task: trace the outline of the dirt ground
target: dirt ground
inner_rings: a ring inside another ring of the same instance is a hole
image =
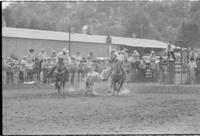
[[[84,96],[82,90],[78,89],[68,91],[67,87],[62,95],[59,97],[53,87],[47,86],[29,85],[17,87],[16,86],[4,87],[3,92],[3,134],[82,134],[125,134],[129,133],[140,134],[181,134],[185,133],[190,134],[200,134],[200,85],[175,86],[144,83],[125,84],[120,95],[118,96],[111,96],[106,93],[110,85],[101,83],[103,84],[96,84],[95,90],[97,95],[92,97]]]

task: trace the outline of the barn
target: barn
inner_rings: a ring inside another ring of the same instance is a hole
[[[71,33],[70,36],[70,45],[69,42],[69,33],[65,32],[46,31],[40,30],[30,29],[3,27],[2,30],[3,31],[2,36],[2,50],[3,56],[5,56],[14,55],[18,57],[22,57],[24,54],[28,53],[28,50],[32,48],[37,54],[42,49],[40,48],[44,48],[48,54],[50,53],[52,49],[57,50],[55,51],[60,51],[64,48],[70,49],[72,55],[75,55],[77,51],[78,53],[79,51],[82,56],[86,56],[91,52],[93,52],[94,57],[104,57],[108,56],[108,45],[106,44],[106,40],[107,36],[99,35],[92,35],[77,33]],[[120,49],[124,48],[124,47],[129,49],[130,50],[137,49],[144,52],[146,50],[154,49],[155,50],[161,50],[167,48],[168,43],[161,42],[156,40],[142,39],[127,38],[121,37],[116,37],[112,36],[112,48]]]

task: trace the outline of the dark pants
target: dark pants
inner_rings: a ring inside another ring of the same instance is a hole
[[[196,70],[196,80],[199,85],[200,83],[200,70]]]
[[[42,70],[44,79],[43,80],[42,82],[45,83],[47,83],[47,78],[48,72],[49,72],[47,68],[43,68]]]
[[[78,76],[77,74],[78,81],[79,83],[81,79],[84,78],[84,71],[82,70],[78,70],[77,72]]]
[[[145,69],[138,69],[138,78],[140,82],[144,82],[145,80]]]
[[[175,75],[174,77],[175,73],[175,63],[173,61],[169,61],[169,77],[168,75],[169,79],[168,82],[169,80],[169,84],[173,84],[174,83]]]
[[[7,82],[7,84],[13,83],[14,81],[14,76],[12,75],[15,75],[11,72],[6,72]]]
[[[21,71],[19,73],[19,78],[20,82],[24,82],[24,73],[25,72]]]
[[[42,61],[43,63],[42,59],[39,63],[39,73],[41,73],[42,69]]]
[[[66,68],[65,75],[65,81],[68,82],[69,82],[70,71],[67,69]]]
[[[36,67],[34,67],[33,74],[36,80],[39,81],[40,79],[40,71],[38,66]]]
[[[27,81],[33,81],[33,70],[29,69],[27,71]]]
[[[71,69],[71,84],[75,85],[74,84],[74,81],[76,70],[77,69]]]

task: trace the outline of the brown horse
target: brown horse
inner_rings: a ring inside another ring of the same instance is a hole
[[[113,88],[113,95],[115,95],[115,91],[117,96],[120,90],[123,85],[124,82],[126,78],[126,76],[125,72],[120,63],[116,63],[114,67],[112,67],[111,76],[111,88]]]
[[[60,94],[61,88],[62,86],[64,90],[65,86],[65,81],[66,77],[65,79],[66,68],[63,63],[59,62],[50,70],[50,71],[48,75],[48,77],[53,75],[52,74],[54,71],[55,73],[55,80],[56,78],[55,83],[55,89],[58,90],[58,94]]]

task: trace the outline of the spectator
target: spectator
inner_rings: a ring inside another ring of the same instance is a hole
[[[56,52],[57,51],[53,50],[51,52],[50,58],[52,59],[56,59]]]
[[[57,59],[56,56],[56,52],[57,51],[53,50],[51,52],[50,58],[49,56],[48,63],[50,67],[53,67],[56,63]]]
[[[154,59],[155,60],[156,59],[156,55],[155,51],[152,51],[150,55],[150,60]]]
[[[92,53],[91,51],[89,56],[92,61],[94,59],[93,52]]]
[[[188,65],[189,75],[188,73],[189,77],[189,83],[194,84],[195,82],[195,70],[197,67],[197,66],[196,62],[195,62],[193,57],[192,57],[189,62]]]
[[[35,60],[35,58],[34,49],[30,49],[28,54],[27,54],[26,58],[28,62],[32,61],[33,63]]]
[[[47,58],[43,58],[42,67],[42,71],[43,77],[46,77],[44,78],[43,79],[42,83],[47,83],[47,77],[46,79],[48,72],[48,63]]]
[[[19,78],[20,82],[22,82],[23,84],[25,75],[26,70],[25,72],[26,68],[25,67],[27,62],[26,57],[27,56],[23,56],[22,60],[20,61],[20,65]]]
[[[155,58],[152,58],[150,64],[150,69],[152,73],[153,82],[154,81],[155,81],[157,77],[156,64]]]
[[[172,49],[170,44],[169,43],[167,50],[167,52],[168,62],[171,58],[171,60],[176,61],[176,60],[173,49]]]
[[[34,63],[33,63],[32,59],[28,58],[27,61],[26,65],[25,66],[27,70],[27,79],[26,79],[29,83],[29,81],[33,81],[33,67]]]
[[[13,63],[12,59],[11,59],[8,57],[7,56],[5,63],[6,70],[7,84],[11,84],[9,83],[13,84],[14,82],[14,74],[13,67],[14,63]]]
[[[139,62],[138,69],[138,75],[139,81],[144,81],[145,79],[146,68],[147,68],[145,63],[143,59],[142,58]]]
[[[82,57],[80,54],[80,52],[77,52],[75,60],[76,59],[79,63],[81,61]]]
[[[167,74],[168,76],[168,63],[167,58],[161,56],[159,59],[160,59],[159,64],[159,68],[160,78],[159,76],[160,82],[161,84],[165,84],[168,83]]]
[[[196,71],[197,83],[200,84],[200,57],[198,58],[197,59],[197,67]]]
[[[78,84],[81,80],[82,79],[84,78],[84,68],[85,70],[84,65],[84,60],[83,59],[79,61],[81,62],[78,63],[77,69],[77,72],[78,76],[77,74],[78,80]]]
[[[176,60],[173,49],[172,49],[170,44],[168,45],[167,54],[167,59],[169,63],[169,77],[168,75],[169,79],[170,80],[168,80],[170,84],[173,84],[174,82],[175,75],[174,77],[175,73],[175,62]]]
[[[190,61],[192,57],[194,60],[195,56],[194,52],[192,48],[189,48],[189,52],[188,57],[189,55],[189,59]]]
[[[71,74],[70,73],[71,77],[71,84],[74,85],[74,80],[76,71],[77,65],[75,57],[72,57],[71,60],[70,70]]]
[[[47,53],[43,50],[45,49],[43,47],[38,55],[39,62],[40,61],[44,60],[43,59],[48,57]]]

